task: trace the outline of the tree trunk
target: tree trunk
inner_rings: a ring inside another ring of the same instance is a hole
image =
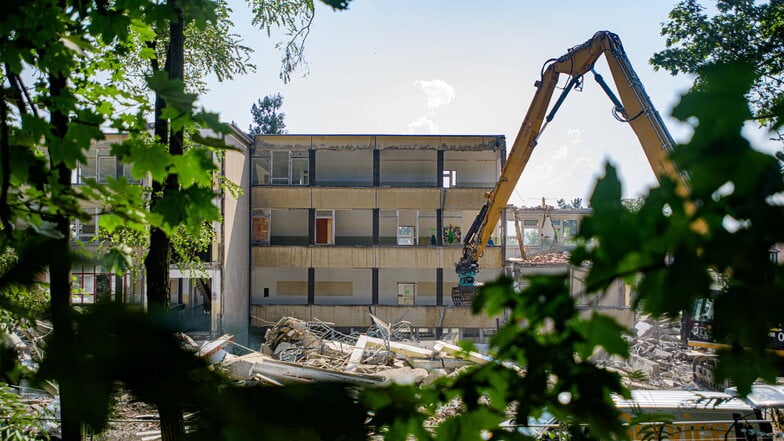
[[[170,302],[169,289],[169,271],[171,243],[165,232],[157,228],[151,228],[150,248],[145,261],[149,313],[163,317],[168,312]],[[182,9],[171,0],[170,5],[174,7],[177,14],[176,19],[170,23],[170,45],[167,52],[166,67],[169,79],[184,79],[184,51],[183,16]],[[171,397],[163,397],[157,403],[161,425],[162,441],[177,441],[184,438],[185,434],[182,404]],[[168,123],[160,117],[165,104],[161,98],[156,95],[155,116],[155,133],[164,144],[168,141],[170,155],[181,155],[183,151],[183,131],[180,130],[168,136]],[[169,175],[164,183],[153,182],[152,208],[163,192],[179,190],[177,175]]]
[[[70,220],[65,214],[57,214],[54,219],[56,229],[63,237],[54,240],[52,252],[55,257],[49,265],[52,324],[56,340],[62,345],[69,346],[75,337],[71,313],[71,293],[70,274],[71,266],[69,257],[70,251]],[[71,366],[64,366],[57,371],[60,397],[61,433],[63,441],[82,441],[85,435],[84,426],[78,414],[80,390],[70,377]],[[68,126],[68,116],[56,108],[51,114],[52,131],[55,137],[64,139]],[[49,75],[50,96],[54,99],[61,96],[67,85],[66,77],[59,73]],[[55,167],[58,173],[58,184],[67,190],[71,185],[71,170],[62,162]]]

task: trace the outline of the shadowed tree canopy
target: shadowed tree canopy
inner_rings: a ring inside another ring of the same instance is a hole
[[[284,118],[286,113],[280,112],[283,102],[283,97],[279,94],[268,95],[254,103],[251,108],[253,123],[249,128],[250,135],[271,134],[286,134]]]
[[[713,64],[743,61],[752,69],[755,78],[747,96],[754,118],[762,124],[776,127],[782,123],[777,116],[784,107],[784,30],[784,1],[759,2],[752,0],[683,0],[672,9],[667,22],[663,23],[661,34],[666,37],[666,49],[654,54],[650,61],[656,69],[665,69],[674,75],[684,73],[696,75],[695,86],[699,87],[705,81],[705,67]]]

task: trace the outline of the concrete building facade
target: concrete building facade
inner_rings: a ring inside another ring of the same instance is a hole
[[[471,328],[485,326],[483,319],[474,318],[462,308],[452,308],[451,287],[458,282],[453,268],[462,253],[462,233],[468,229],[499,177],[507,151],[504,136],[256,135],[250,162],[250,269],[249,280],[252,323],[261,327],[288,315],[308,320],[324,320],[342,328],[367,327],[370,323],[369,311],[389,322],[404,318],[419,328]],[[489,246],[482,258],[479,280],[493,280],[503,271],[505,232],[505,222],[500,223],[492,239],[497,246]]]
[[[329,322],[334,328],[365,329],[373,323],[370,314],[390,323],[405,319],[421,334],[480,339],[505,319],[471,314],[469,307],[453,305],[450,289],[458,283],[454,267],[463,252],[463,238],[498,179],[507,154],[504,136],[312,135],[260,135],[252,139],[235,127],[225,141],[233,148],[215,157],[220,177],[240,191],[233,193],[222,186],[214,202],[220,207],[223,221],[214,225],[216,235],[199,268],[185,268],[175,263],[170,270],[171,303],[192,331],[234,335],[237,342],[248,342],[250,326],[265,327],[285,316]],[[629,289],[618,282],[600,301],[581,297],[583,268],[571,268],[565,260],[545,263],[519,259],[518,228],[528,256],[572,248],[571,238],[589,209],[509,208],[510,220],[502,218],[480,260],[479,282],[490,281],[505,273],[521,281],[525,275],[540,273],[569,273],[574,297],[587,309],[609,309],[624,323],[629,322]],[[102,296],[119,302],[145,304],[143,277],[106,272],[98,265],[74,267],[74,303],[93,303]],[[130,176],[130,169],[110,154],[111,144],[122,140],[122,135],[110,135],[95,145],[74,173],[75,186],[89,178],[105,181],[109,177]],[[75,220],[72,226],[74,242],[93,247],[98,233],[98,208],[95,218],[89,221]]]
[[[241,192],[236,196],[214,182],[219,191],[214,202],[220,209],[223,221],[214,223],[215,236],[210,246],[198,256],[202,263],[196,267],[187,267],[175,262],[170,266],[170,301],[172,312],[179,315],[187,331],[208,333],[214,335],[224,332],[234,333],[241,341],[246,338],[249,324],[248,269],[248,198],[242,195],[242,190],[249,188],[248,157],[252,140],[236,127],[232,127],[232,132],[223,139],[232,148],[214,157],[220,173],[215,178],[230,180]],[[122,274],[113,272],[97,262],[73,265],[72,304],[88,305],[100,301],[113,301],[146,306],[146,287],[142,268]],[[77,164],[72,175],[72,185],[79,186],[91,179],[104,183],[111,178],[125,177],[131,184],[150,185],[149,179],[135,179],[131,174],[131,166],[120,161],[111,151],[112,145],[126,140],[125,134],[105,134],[104,139],[94,143],[86,153],[84,161]],[[94,252],[100,247],[99,232],[100,207],[96,203],[84,202],[83,209],[94,214],[89,220],[72,219],[72,246]],[[144,255],[141,249],[137,255]]]

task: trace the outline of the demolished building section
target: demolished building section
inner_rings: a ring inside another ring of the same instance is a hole
[[[348,331],[368,327],[367,310],[389,322],[403,315],[422,332],[440,336],[447,327],[476,334],[474,321],[450,320],[451,286],[458,284],[454,266],[461,254],[463,237],[498,178],[507,151],[504,136],[435,136],[257,135],[251,161],[250,215],[251,219],[251,307],[255,326],[266,326],[288,315],[306,320],[318,318]],[[505,226],[502,222],[494,235],[495,246],[490,246],[483,257],[481,281],[493,280],[503,271]]]

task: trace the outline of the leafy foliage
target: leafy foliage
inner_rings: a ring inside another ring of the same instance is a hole
[[[698,86],[706,80],[704,68],[719,63],[746,62],[755,74],[748,96],[755,118],[774,127],[781,124],[779,117],[784,100],[781,84],[784,79],[781,60],[784,52],[784,4],[777,1],[770,2],[715,0],[715,12],[710,16],[700,0],[685,0],[678,3],[669,14],[669,20],[664,24],[661,32],[666,38],[666,49],[653,55],[651,62],[656,69],[665,69],[673,74],[684,73],[695,74]]]
[[[253,135],[266,134],[282,134],[286,133],[284,119],[286,114],[279,111],[283,103],[283,98],[279,93],[274,95],[268,95],[254,103],[251,108],[253,123],[249,128],[249,134]]]
[[[132,0],[109,3],[30,1],[9,4],[0,18],[0,59],[4,67],[0,113],[0,219],[3,249],[11,257],[0,274],[1,307],[19,309],[16,287],[24,288],[46,264],[54,278],[50,313],[56,325],[39,376],[59,381],[66,439],[77,439],[81,422],[99,430],[104,426],[118,382],[163,409],[186,407],[203,411],[195,424],[204,439],[256,439],[261,432],[270,438],[328,439],[366,439],[370,428],[389,439],[478,439],[482,437],[521,439],[528,435],[498,427],[512,413],[514,422],[523,424],[547,411],[565,424],[575,439],[585,438],[578,425],[588,424],[592,438],[614,439],[623,433],[610,393],[625,395],[618,376],[594,365],[590,359],[597,349],[623,356],[628,350],[617,322],[599,315],[579,317],[564,277],[533,277],[524,293],[516,292],[507,278],[483,287],[473,310],[495,315],[507,310],[509,320],[490,341],[494,361],[422,389],[404,386],[359,391],[337,384],[271,389],[240,389],[210,370],[172,336],[177,324],[113,304],[100,304],[83,314],[69,308],[68,220],[89,216],[80,208],[85,201],[97,204],[106,215],[101,224],[107,235],[133,231],[133,244],[146,244],[138,237],[150,228],[169,234],[201,234],[204,224],[215,219],[212,152],[224,147],[219,135],[174,152],[165,137],[204,128],[218,135],[227,131],[214,114],[194,109],[195,97],[186,78],[163,74],[172,62],[164,34],[179,20],[204,32],[205,38],[219,37],[211,51],[236,50],[224,58],[205,59],[203,67],[227,78],[243,68],[234,62],[247,53],[228,31],[225,3],[195,0],[178,9],[173,3]],[[758,85],[758,70],[745,66],[699,69],[701,81],[675,112],[684,121],[698,121],[692,141],[672,157],[691,178],[692,192],[687,199],[675,193],[672,181],[651,192],[637,212],[623,207],[619,182],[611,166],[590,200],[595,215],[584,223],[579,237],[583,244],[595,241],[597,247],[580,246],[573,254],[573,264],[593,263],[586,282],[589,293],[600,292],[618,276],[638,285],[638,305],[658,315],[687,309],[694,300],[716,295],[715,335],[729,344],[720,361],[719,376],[731,376],[743,390],[754,377],[770,378],[772,370],[764,346],[767,330],[779,323],[783,274],[766,259],[769,244],[782,241],[782,208],[768,200],[783,189],[777,161],[750,148],[739,132],[750,114],[744,93]],[[104,125],[125,130],[130,137],[113,148],[124,164],[134,164],[133,177],[151,176],[153,190],[147,193],[120,178],[75,188],[69,185],[72,171],[95,141],[102,139]],[[281,76],[285,78],[302,60],[302,44],[313,18],[313,1],[254,1],[255,23],[270,32],[272,25],[290,29]],[[152,108],[142,95],[115,86],[128,80],[128,72],[112,53],[124,55],[138,50],[145,86],[161,98],[159,119],[170,125],[150,140],[143,116]],[[441,407],[459,400],[462,411],[431,432],[426,425]],[[123,266],[129,252],[117,246],[112,266]],[[12,382],[19,376],[17,363],[2,369]],[[291,408],[316,416],[305,424]],[[765,109],[777,113],[781,108],[773,99]],[[36,88],[25,87],[23,79],[37,78]],[[344,0],[327,3],[340,9],[349,5]],[[156,201],[148,211],[147,196]],[[704,222],[708,233],[695,226]]]
[[[688,144],[677,147],[671,157],[678,167],[690,177],[691,193],[687,198],[676,195],[674,182],[666,181],[651,191],[637,213],[625,210],[621,201],[620,185],[613,167],[607,166],[606,175],[597,185],[592,197],[593,215],[584,220],[579,235],[581,241],[596,240],[600,245],[592,249],[581,248],[572,255],[572,264],[591,261],[593,266],[586,280],[589,289],[605,286],[614,278],[621,277],[637,285],[636,305],[657,316],[686,312],[697,299],[714,298],[713,336],[728,347],[720,352],[716,374],[720,380],[730,377],[742,392],[748,391],[752,381],[758,378],[773,380],[776,374],[773,358],[766,350],[769,329],[779,326],[782,320],[778,313],[784,306],[781,296],[772,294],[784,290],[784,271],[769,260],[769,250],[772,245],[784,241],[784,233],[778,224],[784,215],[784,207],[774,203],[772,197],[784,191],[784,185],[777,161],[771,156],[754,150],[741,133],[743,125],[751,116],[745,97],[755,78],[747,63],[705,67],[703,80],[696,89],[685,95],[672,114],[680,119],[694,124],[694,135]]]
[[[582,198],[573,198],[571,202],[567,202],[563,199],[558,199],[556,202],[558,209],[567,209],[571,208],[578,209],[582,208]]]
[[[23,403],[22,398],[9,387],[0,384],[0,439],[11,441],[42,440],[48,440],[49,436],[45,429],[42,418],[48,416],[43,412],[39,412],[31,408]]]

